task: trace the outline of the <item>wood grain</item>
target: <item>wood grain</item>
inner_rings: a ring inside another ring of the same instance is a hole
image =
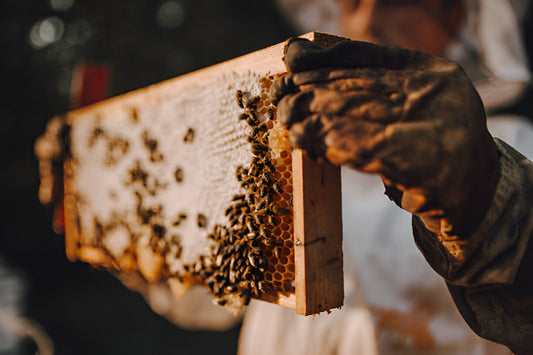
[[[293,151],[294,221],[294,228],[296,279],[296,312],[303,315],[313,314],[342,306],[344,297],[343,280],[342,227],[340,168],[327,163],[317,163],[310,160],[302,150],[297,149]]]

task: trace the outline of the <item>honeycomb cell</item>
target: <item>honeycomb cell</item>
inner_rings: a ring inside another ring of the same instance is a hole
[[[281,248],[281,255],[287,257],[291,254],[291,249],[287,248]]]
[[[291,179],[292,177],[292,172],[288,171],[286,171],[283,173],[283,177],[285,177],[287,179]]]
[[[294,273],[295,271],[295,265],[291,263],[287,265],[287,272],[290,273]]]
[[[285,223],[291,225],[292,223],[292,216],[288,215],[281,217],[282,220],[281,223]]]
[[[282,264],[277,264],[275,268],[277,272],[281,273],[281,274],[285,273],[286,269],[285,268]]]
[[[265,274],[265,280],[270,282],[271,280],[272,282],[272,274],[268,272],[266,273]]]
[[[286,265],[289,261],[287,257],[282,255],[279,259],[279,261],[280,263],[285,265],[285,263]],[[284,271],[286,271],[285,268]]]
[[[283,279],[283,277],[281,273],[279,272],[275,272],[273,275],[274,280],[279,281]]]

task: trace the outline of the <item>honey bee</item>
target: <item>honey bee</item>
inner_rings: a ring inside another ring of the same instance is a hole
[[[263,164],[262,161],[261,157],[253,157],[252,159],[252,163],[250,163],[254,166],[258,166]]]
[[[237,90],[236,93],[236,97],[238,105],[240,108],[244,108],[244,101],[243,103],[244,94],[241,90]]]
[[[180,258],[182,254],[183,249],[181,245],[178,245],[175,252],[174,257],[176,258]]]
[[[174,174],[175,178],[178,183],[182,183],[184,178],[183,170],[179,167],[177,167]]]
[[[256,206],[256,211],[259,211],[264,209],[265,207],[266,209],[266,202],[264,201],[259,202]]]
[[[183,142],[188,143],[192,143],[192,140],[193,142],[195,132],[194,129],[190,128],[189,127],[183,139]]]
[[[250,175],[254,177],[258,177],[261,171],[261,167],[256,165],[255,167],[254,165],[250,172]]]
[[[272,239],[267,237],[264,237],[262,240],[264,245],[269,247],[273,245],[274,244]]]
[[[242,289],[240,295],[239,293],[239,297],[244,298],[243,304],[245,305],[249,305],[251,298],[251,294],[249,289]]]
[[[272,120],[274,119],[275,109],[276,108],[270,107],[267,111],[265,115],[265,116],[268,120]]]
[[[280,194],[284,192],[283,191],[278,181],[275,181],[272,186],[272,188],[273,188],[275,192],[280,193]]]
[[[257,286],[258,290],[264,292],[264,282],[260,281],[258,283],[257,281]]]
[[[263,219],[261,215],[257,214],[254,214],[253,216],[254,220],[257,225],[261,225],[263,223]]]
[[[225,216],[227,216],[231,214],[233,211],[234,213],[235,208],[234,206],[230,206],[226,208],[225,212]]]
[[[270,173],[265,170],[263,173],[262,178],[262,184],[266,185],[270,185],[270,184],[272,181],[270,175]]]
[[[252,150],[256,150],[264,152],[268,151],[269,147],[260,143],[254,143],[256,144],[252,144]]]
[[[247,203],[250,205],[254,205],[256,201],[255,196],[254,194],[249,194],[247,197]]]
[[[139,120],[139,114],[137,108],[133,107],[130,111],[130,116],[131,120],[133,123],[137,123]]]
[[[264,226],[265,225],[261,225],[260,228],[260,236],[265,239],[270,239],[270,237],[269,233]]]
[[[252,176],[250,176],[244,180],[243,183],[244,184],[246,184],[248,186],[252,185],[255,181],[254,177]]]
[[[265,171],[273,172],[275,171],[275,167],[271,160],[269,158],[265,158],[264,162],[265,166]]]
[[[228,216],[228,217],[230,221],[231,227],[233,227],[237,225],[238,223],[238,219],[236,215],[232,213],[231,212]]]
[[[235,292],[237,289],[238,288],[234,285],[229,285],[227,286],[226,286],[225,290],[226,292],[231,293]]]
[[[257,126],[254,128],[254,133],[255,131],[260,132],[267,132],[268,128],[267,124],[264,122],[262,123],[261,123]]]
[[[221,254],[219,254],[215,260],[215,264],[218,268],[219,267],[222,265],[223,259],[223,255]]]
[[[273,207],[272,205],[272,210],[277,214],[286,215],[290,214],[290,211],[287,209],[283,208],[278,205],[274,205]]]
[[[257,106],[257,105],[261,99],[259,96],[255,96],[248,100],[247,105],[246,107],[254,110]]]
[[[253,232],[255,228],[254,228],[253,224],[253,220],[252,217],[248,216],[246,216],[246,226],[250,232]]]
[[[247,124],[252,127],[255,127],[259,122],[256,116],[250,112],[247,116],[248,116],[246,120]]]
[[[273,225],[276,226],[280,225],[279,224],[279,221],[278,223],[277,218],[271,215],[268,215],[268,222]]]
[[[197,218],[197,224],[199,228],[206,228],[207,224],[207,219],[205,215],[201,213],[198,213]]]

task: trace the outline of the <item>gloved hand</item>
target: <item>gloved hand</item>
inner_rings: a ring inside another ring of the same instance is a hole
[[[438,234],[467,237],[478,226],[490,204],[499,175],[498,153],[486,126],[485,112],[480,98],[468,77],[456,63],[416,51],[361,42],[347,41],[325,49],[305,39],[293,39],[287,44],[284,60],[289,74],[275,81],[270,93],[278,104],[278,118],[290,131],[291,140],[313,159],[327,159],[333,164],[349,166],[361,171],[380,175],[385,183],[387,195],[403,208],[421,218],[428,229]]]

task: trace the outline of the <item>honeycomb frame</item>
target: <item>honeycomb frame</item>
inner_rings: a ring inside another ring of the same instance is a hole
[[[233,307],[248,303],[252,297],[294,308],[301,314],[313,314],[342,306],[343,297],[342,258],[342,223],[340,215],[340,175],[338,167],[310,162],[301,151],[292,149],[288,141],[288,133],[276,122],[275,109],[269,101],[268,89],[275,75],[283,75],[284,69],[281,59],[284,43],[208,69],[112,99],[92,107],[71,112],[66,116],[70,126],[90,115],[96,121],[102,120],[101,114],[91,115],[95,112],[111,112],[118,107],[128,107],[132,121],[137,122],[142,115],[137,108],[139,99],[161,101],[173,85],[216,75],[219,71],[257,70],[258,61],[264,75],[258,75],[260,91],[253,93],[236,84],[227,88],[234,93],[234,104],[240,108],[240,115],[234,119],[245,122],[250,127],[246,130],[252,156],[249,166],[239,165],[233,175],[242,189],[228,203],[224,213],[229,223],[211,223],[210,218],[201,213],[192,216],[182,213],[176,215],[170,226],[161,215],[162,206],[145,202],[167,183],[147,174],[138,161],[129,168],[126,186],[135,187],[134,191],[137,219],[143,227],[143,243],[139,243],[139,232],[133,232],[125,221],[105,223],[95,217],[89,232],[80,222],[79,209],[83,209],[84,201],[77,193],[73,177],[77,176],[76,156],[65,161],[66,250],[70,260],[80,260],[115,272],[141,275],[146,282],[159,282],[166,279],[169,283],[200,284],[208,287],[218,304]],[[194,261],[183,262],[178,272],[165,261],[169,255],[179,259],[183,250],[179,234],[171,233],[171,229],[191,220],[205,233],[205,238],[212,241],[209,250]],[[120,165],[120,158],[131,150],[127,141],[110,134],[96,125],[87,144],[91,146],[103,140],[107,141],[106,166]],[[131,234],[132,244],[121,258],[114,257],[102,241],[107,234],[118,234],[117,230],[125,230]],[[143,130],[140,137],[151,163],[156,164],[164,160],[161,145],[148,130]],[[340,38],[318,33],[312,33],[304,36],[323,45],[339,42]],[[175,183],[180,184],[187,178],[186,172],[178,165],[173,172]],[[197,138],[194,129],[188,128],[183,135],[183,143],[190,144]],[[86,236],[92,232],[92,240]]]

